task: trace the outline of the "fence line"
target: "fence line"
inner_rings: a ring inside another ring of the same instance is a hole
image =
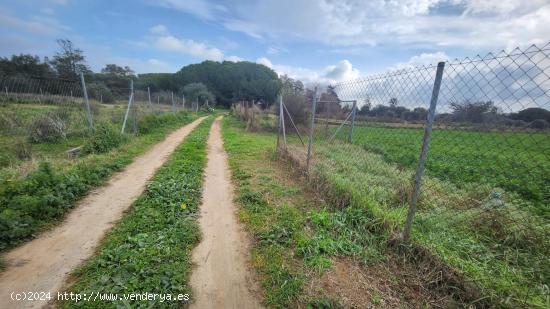
[[[549,210],[550,200],[550,43],[540,47],[536,46],[488,55],[393,71],[329,86],[323,93],[312,91],[282,93],[279,111],[278,133],[287,135],[283,146],[276,149],[303,163],[308,173],[318,173],[325,179],[339,179],[358,194],[352,201],[363,200],[407,242],[412,241],[437,251],[442,250],[454,261],[452,266],[462,270],[479,286],[519,303],[537,306],[550,300],[548,289],[550,244]],[[294,136],[301,131],[308,134],[308,146],[303,148]],[[284,131],[285,122],[293,124],[296,129]],[[478,274],[463,265],[477,265]],[[288,115],[281,107],[289,107]],[[478,261],[492,261],[487,265]]]

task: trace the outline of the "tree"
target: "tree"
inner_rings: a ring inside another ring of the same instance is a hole
[[[288,77],[289,76],[285,74],[280,77],[280,78],[282,85],[283,92],[291,94],[304,94],[305,90],[303,83],[299,80]]]
[[[262,100],[268,104],[274,102],[281,89],[281,83],[276,73],[268,67],[254,63],[245,61],[237,63],[228,61],[221,62],[205,61],[201,63],[189,65],[184,67],[174,75],[173,80],[176,88],[192,83],[201,83],[205,85],[211,93],[215,95],[217,101],[223,105],[228,106],[235,100]]]
[[[184,94],[189,100],[193,101],[197,100],[197,102],[202,103],[206,102],[207,99],[210,105],[215,105],[215,97],[208,89],[204,84],[200,83],[191,83],[186,85],[183,89]]]
[[[47,58],[45,58],[44,62],[41,62],[39,57],[28,54],[22,54],[18,55],[12,55],[10,59],[0,57],[0,75],[11,76],[38,77],[40,78],[49,77],[55,74],[52,69],[48,63]]]
[[[510,118],[516,120],[521,120],[526,122],[530,122],[538,119],[542,119],[548,121],[546,122],[550,122],[550,111],[547,110],[542,108],[527,108],[516,113],[510,114]]]
[[[59,46],[60,51],[56,53],[51,62],[50,62],[60,78],[71,79],[77,79],[80,73],[81,72],[88,75],[92,72],[86,64],[85,57],[82,50],[74,47],[72,41],[65,39],[58,39],[57,42]]]
[[[135,72],[129,67],[128,66],[122,67],[115,64],[107,64],[101,71],[101,73],[106,74],[107,74],[119,77],[130,77],[135,76]]]
[[[492,101],[485,102],[481,101],[475,102],[466,101],[462,103],[451,102],[450,105],[453,112],[453,116],[455,121],[463,121],[476,123],[480,123],[484,121],[487,117],[497,115],[497,109]]]

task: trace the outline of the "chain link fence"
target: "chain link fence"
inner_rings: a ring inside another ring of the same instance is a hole
[[[28,160],[51,158],[64,158],[78,155],[83,145],[92,137],[98,126],[103,129],[107,128],[131,137],[141,131],[146,131],[152,120],[148,119],[149,115],[153,117],[163,114],[174,114],[183,110],[198,109],[190,103],[186,106],[184,97],[165,91],[151,92],[147,90],[134,90],[132,81],[125,87],[99,87],[95,82],[87,82],[82,75],[80,80],[66,80],[54,78],[35,78],[12,76],[0,76],[0,160],[0,170],[15,168]]]
[[[406,68],[330,86],[324,91],[287,92],[282,95],[278,110],[278,151],[299,164],[321,183],[330,184],[325,190],[337,206],[356,206],[365,208],[380,220],[404,242],[422,246],[465,276],[467,281],[481,290],[480,295],[510,305],[545,306],[549,304],[550,254],[550,44],[457,60],[444,62],[435,65]]]

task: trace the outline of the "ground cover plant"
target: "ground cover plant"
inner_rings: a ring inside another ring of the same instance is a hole
[[[510,306],[525,304],[532,306],[544,306],[548,301],[548,291],[546,285],[549,277],[548,250],[548,226],[541,217],[535,215],[535,206],[514,191],[509,192],[489,184],[467,183],[457,184],[434,177],[424,176],[424,189],[421,195],[412,237],[415,244],[428,249],[431,254],[456,270],[479,289],[483,298],[499,305]],[[384,226],[398,237],[407,211],[409,191],[414,170],[387,161],[383,154],[365,150],[364,146],[337,142],[316,145],[313,171],[324,195],[344,207],[365,208],[371,217],[382,222]],[[291,147],[290,153],[303,157],[305,150],[299,147]],[[304,162],[299,157],[297,161]]]
[[[461,188],[470,183],[487,184],[517,193],[523,198],[531,202],[534,207],[528,210],[547,217],[550,200],[550,161],[548,157],[550,153],[550,140],[545,132],[489,132],[441,129],[436,128],[433,132],[430,144],[430,150],[426,168],[427,175],[450,181]],[[369,151],[381,154],[385,160],[401,165],[407,168],[416,168],[420,149],[424,132],[423,128],[393,128],[370,125],[366,126],[360,124],[354,127],[353,134],[353,142]],[[347,139],[347,132],[342,131],[338,137],[343,140]],[[321,124],[318,132],[323,132],[324,128]]]
[[[174,115],[166,116],[158,116],[164,120],[157,122],[157,127],[144,134],[139,134],[125,144],[127,138],[121,135],[108,124],[97,123],[98,129],[91,138],[81,141],[84,145],[84,155],[69,160],[65,157],[58,159],[50,157],[48,159],[38,160],[38,167],[28,171],[25,175],[5,169],[0,175],[0,251],[18,245],[21,241],[31,238],[35,233],[60,219],[66,211],[72,208],[77,200],[92,188],[101,184],[114,172],[131,163],[133,158],[140,154],[165,137],[167,133],[192,121],[197,115],[182,112]],[[53,152],[60,151],[64,153],[63,145],[42,142],[41,147],[50,148],[45,152]]]
[[[265,304],[272,308],[306,307],[311,308],[327,308],[381,306],[388,307],[411,306],[450,306],[462,303],[459,297],[455,297],[437,277],[437,273],[431,267],[408,261],[387,247],[389,233],[384,229],[380,220],[371,216],[364,206],[340,208],[320,198],[318,194],[308,189],[307,182],[297,179],[291,169],[275,160],[273,153],[276,135],[272,133],[260,132],[254,133],[246,131],[246,124],[238,121],[236,117],[227,117],[223,123],[223,136],[233,178],[236,184],[236,201],[240,207],[239,216],[253,238],[252,262],[258,274],[264,293]]]
[[[191,251],[200,239],[200,232],[196,219],[201,197],[202,177],[206,162],[206,145],[208,133],[214,118],[210,117],[205,120],[190,133],[165,164],[158,170],[142,195],[137,199],[128,213],[106,237],[96,255],[75,272],[70,290],[79,293],[121,294],[126,293],[164,293],[177,294],[192,293],[188,283],[191,270]],[[158,300],[129,303],[104,301],[74,302],[61,303],[63,307],[99,308],[124,306],[153,308],[168,307],[181,307],[183,302],[162,302]]]

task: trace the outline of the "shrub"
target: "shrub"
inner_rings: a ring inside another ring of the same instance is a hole
[[[14,151],[17,158],[21,160],[25,160],[30,159],[32,154],[31,151],[31,145],[27,142],[21,139],[17,139],[14,145]]]
[[[54,113],[48,114],[40,116],[34,119],[30,126],[28,134],[28,138],[29,142],[33,143],[50,142],[57,142],[61,139],[63,139],[66,137],[65,132],[65,123],[60,117],[60,116]]]
[[[537,119],[529,123],[528,127],[534,129],[546,129],[550,127],[550,126],[549,122],[543,119]]]
[[[298,126],[307,126],[307,123],[310,106],[306,97],[306,96],[298,94],[286,94],[283,99],[286,107],[294,122]],[[294,130],[290,121],[286,119],[289,116],[285,115],[285,124],[286,130]]]
[[[113,126],[109,124],[105,123],[100,123],[96,125],[95,130],[91,137],[87,140],[83,147],[83,153],[87,154],[92,153],[104,153],[110,150],[119,146],[126,141],[126,137],[122,134]]]

